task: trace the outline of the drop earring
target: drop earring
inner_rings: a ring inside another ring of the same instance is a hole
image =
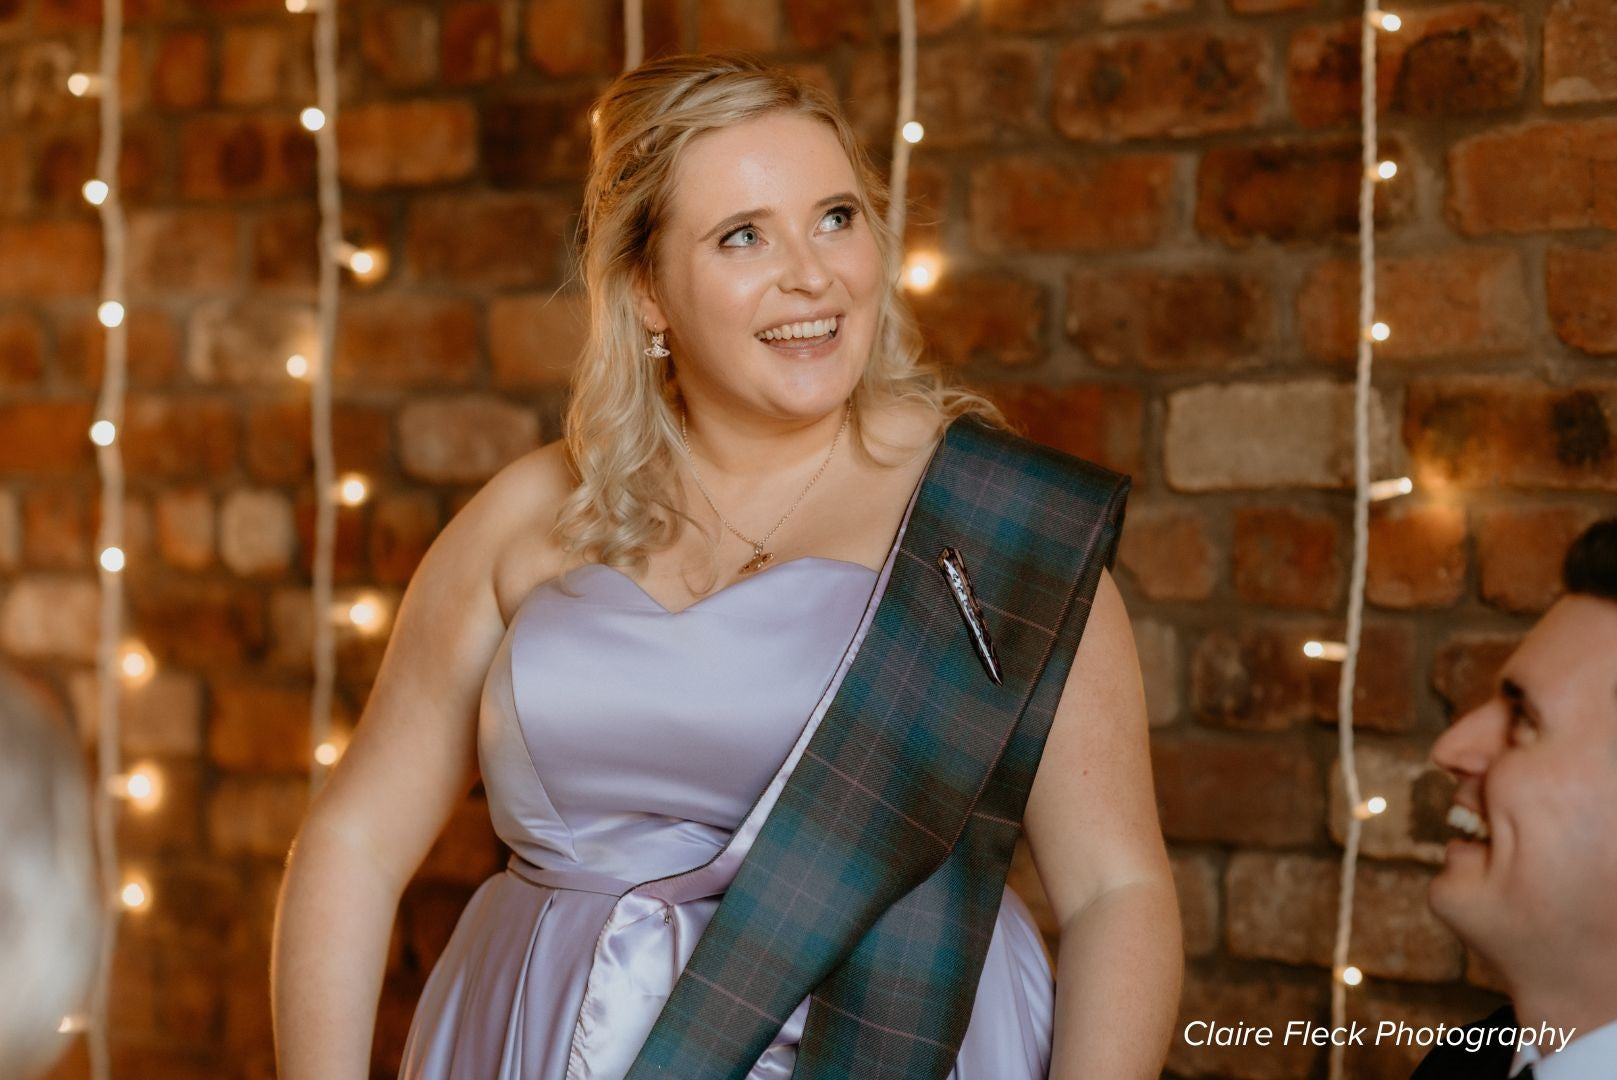
[[[659,360],[667,358],[671,353],[664,346],[664,331],[657,331],[652,333],[650,346],[642,351],[647,358]]]

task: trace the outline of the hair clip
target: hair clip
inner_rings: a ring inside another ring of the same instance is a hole
[[[948,585],[952,596],[967,625],[977,654],[991,680],[997,685],[1004,685],[1000,668],[983,616],[981,605],[971,585],[963,557],[957,548],[946,546],[939,551],[937,563]]]

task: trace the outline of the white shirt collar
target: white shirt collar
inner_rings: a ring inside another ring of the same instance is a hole
[[[1535,1045],[1522,1045],[1515,1051],[1508,1074],[1512,1078],[1527,1064],[1533,1064],[1535,1080],[1606,1080],[1617,1075],[1617,1019],[1585,1034],[1575,1036],[1559,1051],[1542,1057]]]

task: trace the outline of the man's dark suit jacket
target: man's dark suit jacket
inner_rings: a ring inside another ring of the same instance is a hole
[[[1510,1045],[1500,1046],[1495,1044],[1484,1046],[1473,1052],[1462,1046],[1436,1046],[1425,1057],[1411,1076],[1411,1080],[1506,1080],[1509,1067],[1514,1055],[1514,1047]],[[1466,1029],[1516,1027],[1516,1018],[1512,1007],[1507,1004],[1477,1023],[1468,1025]]]

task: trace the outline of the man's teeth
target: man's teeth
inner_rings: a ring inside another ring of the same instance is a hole
[[[828,333],[836,327],[837,319],[833,317],[809,322],[796,323],[770,330],[756,336],[763,340],[783,340],[820,337]]]
[[[1474,811],[1462,805],[1456,804],[1451,806],[1446,819],[1448,824],[1467,836],[1480,841],[1487,841],[1490,836],[1490,831],[1486,822]]]

